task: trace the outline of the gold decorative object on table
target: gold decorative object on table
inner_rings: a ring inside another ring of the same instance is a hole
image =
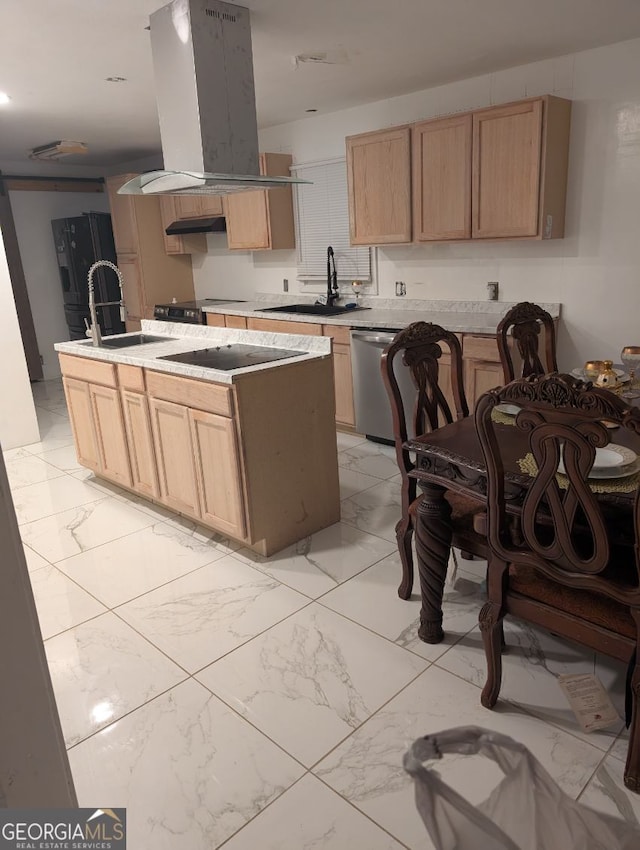
[[[613,390],[617,388],[619,383],[618,376],[613,367],[613,361],[609,360],[604,360],[602,364],[602,368],[596,379],[597,386],[608,389]]]
[[[598,376],[602,370],[603,366],[603,360],[592,360],[590,361],[586,361],[583,367],[583,372],[585,377],[589,380],[595,380]]]

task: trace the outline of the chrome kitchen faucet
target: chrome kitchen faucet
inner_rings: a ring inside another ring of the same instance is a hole
[[[98,347],[101,345],[102,339],[100,328],[97,317],[96,308],[98,307],[119,305],[120,309],[120,316],[122,321],[126,322],[126,312],[123,294],[123,277],[119,268],[114,264],[107,260],[99,260],[90,267],[88,274],[88,288],[89,306],[91,321],[91,326],[87,326],[87,334],[92,340],[93,346]],[[95,303],[95,298],[93,278],[95,270],[100,267],[106,267],[111,269],[116,273],[118,280],[120,292],[120,300],[118,301]]]

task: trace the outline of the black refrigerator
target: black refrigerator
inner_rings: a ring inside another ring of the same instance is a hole
[[[115,264],[117,260],[110,215],[106,213],[88,212],[76,217],[52,220],[52,227],[64,302],[65,316],[71,340],[84,339],[86,327],[85,319],[90,322],[88,302],[88,271],[93,263],[101,259],[109,260]],[[117,277],[113,270],[102,267],[94,273],[95,296],[96,302],[118,301],[120,297]],[[97,312],[102,334],[107,335],[126,332],[120,316],[119,306],[99,307]]]

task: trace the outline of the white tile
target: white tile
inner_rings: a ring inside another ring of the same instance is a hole
[[[24,447],[32,454],[38,455],[44,452],[64,447],[73,445],[73,437],[69,421],[64,417],[45,411],[44,413],[46,418],[40,417],[38,422],[40,429],[41,440]]]
[[[45,648],[62,727],[67,746],[72,746],[173,686],[187,677],[182,670],[110,611],[98,617],[46,641]]]
[[[423,670],[426,662],[338,615],[314,603],[199,673],[197,678],[287,751],[308,766],[314,763],[373,714],[378,708]]]
[[[418,632],[421,603],[418,578],[416,574],[414,592],[409,600],[401,600],[396,593],[401,579],[401,566],[399,556],[396,552],[348,581],[321,598],[320,603],[431,661],[436,660],[478,623],[479,612],[485,600],[485,594],[479,582],[459,572],[454,587],[445,586],[443,609],[445,640],[439,644],[427,644],[419,639]]]
[[[380,479],[357,471],[357,470],[340,467],[339,468],[340,500],[343,500],[350,497],[379,483]]]
[[[114,498],[102,498],[98,501],[26,524],[21,527],[21,535],[24,542],[51,562],[56,562],[152,525],[153,521],[150,516]]]
[[[43,639],[47,639],[57,634],[82,623],[106,611],[100,603],[53,566],[47,565],[29,574]]]
[[[80,806],[103,806],[106,799],[112,807],[126,806],[128,810],[128,842],[132,848],[146,848],[152,840],[154,850],[212,850],[256,815],[301,776],[303,768],[194,681],[189,681],[158,698],[71,750],[69,755]]]
[[[640,794],[633,793],[624,787],[624,761],[609,755],[599,767],[580,798],[580,802],[589,807],[627,822],[640,831]],[[640,834],[635,844],[629,846],[640,847]]]
[[[398,474],[398,466],[395,460],[395,448],[368,442],[338,453],[338,462],[340,467],[381,479],[388,479]]]
[[[291,587],[308,596],[315,598],[340,584],[387,555],[395,549],[396,545],[342,523],[335,524],[267,558],[245,548],[235,553],[237,557]]]
[[[222,553],[212,546],[202,543],[164,523],[154,525],[59,562],[57,566],[110,608],[123,603],[221,557]]]
[[[27,546],[23,544],[23,547],[28,570],[30,573],[43,568],[49,565],[48,561]]]
[[[18,523],[23,524],[77,507],[99,501],[103,496],[94,488],[67,475],[63,475],[47,481],[22,487],[13,492],[13,497]]]
[[[78,461],[75,446],[70,445],[65,447],[43,452],[40,456],[43,460],[55,467],[65,472],[70,473],[77,472],[83,468]]]
[[[292,613],[308,602],[307,598],[230,556],[225,557],[153,591],[118,608],[119,615],[190,672],[200,669]]]
[[[344,500],[341,504],[341,520],[359,529],[395,542],[395,527],[402,514],[399,486],[395,482],[385,481],[354,496]]]
[[[557,638],[542,630],[522,621],[505,618],[505,634],[508,650],[503,656],[503,674],[500,699],[515,703],[544,720],[580,737],[603,750],[607,751],[622,728],[622,721],[610,729],[587,733],[582,731],[557,681],[557,677],[562,674],[594,673],[595,653],[561,638]],[[480,630],[476,627],[444,656],[439,660],[438,665],[482,688],[486,680],[486,663]],[[618,692],[616,700],[618,711],[623,710],[624,696],[624,667],[613,663],[608,667],[603,664],[599,672],[604,686]]]
[[[25,452],[23,455],[7,461],[6,468],[10,487],[13,491],[29,485],[42,482],[62,476],[63,472],[40,458]]]
[[[506,734],[528,747],[567,794],[575,798],[586,784],[602,756],[600,750],[506,703],[498,711],[489,711],[480,706],[478,689],[433,665],[323,760],[312,771],[412,850],[422,850],[431,846],[415,806],[412,783],[402,766],[402,756],[412,741],[423,735],[463,725],[476,725]],[[438,763],[438,770],[443,780],[476,805],[487,796],[497,778],[497,770],[484,760],[461,756]]]
[[[381,830],[313,776],[306,775],[228,841],[224,850],[330,850],[343,850],[361,848],[365,850],[400,850],[401,846],[390,836]]]
[[[339,452],[348,449],[365,442],[366,438],[362,435],[337,431],[337,446]]]

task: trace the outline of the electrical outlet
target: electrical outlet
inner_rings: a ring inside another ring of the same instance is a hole
[[[493,301],[497,301],[499,296],[499,282],[495,281],[487,282],[488,300]]]
[[[288,292],[289,290],[289,283],[288,279],[283,279],[283,290],[284,292]]]
[[[406,284],[401,281],[395,281],[395,292],[396,296],[406,296]]]

